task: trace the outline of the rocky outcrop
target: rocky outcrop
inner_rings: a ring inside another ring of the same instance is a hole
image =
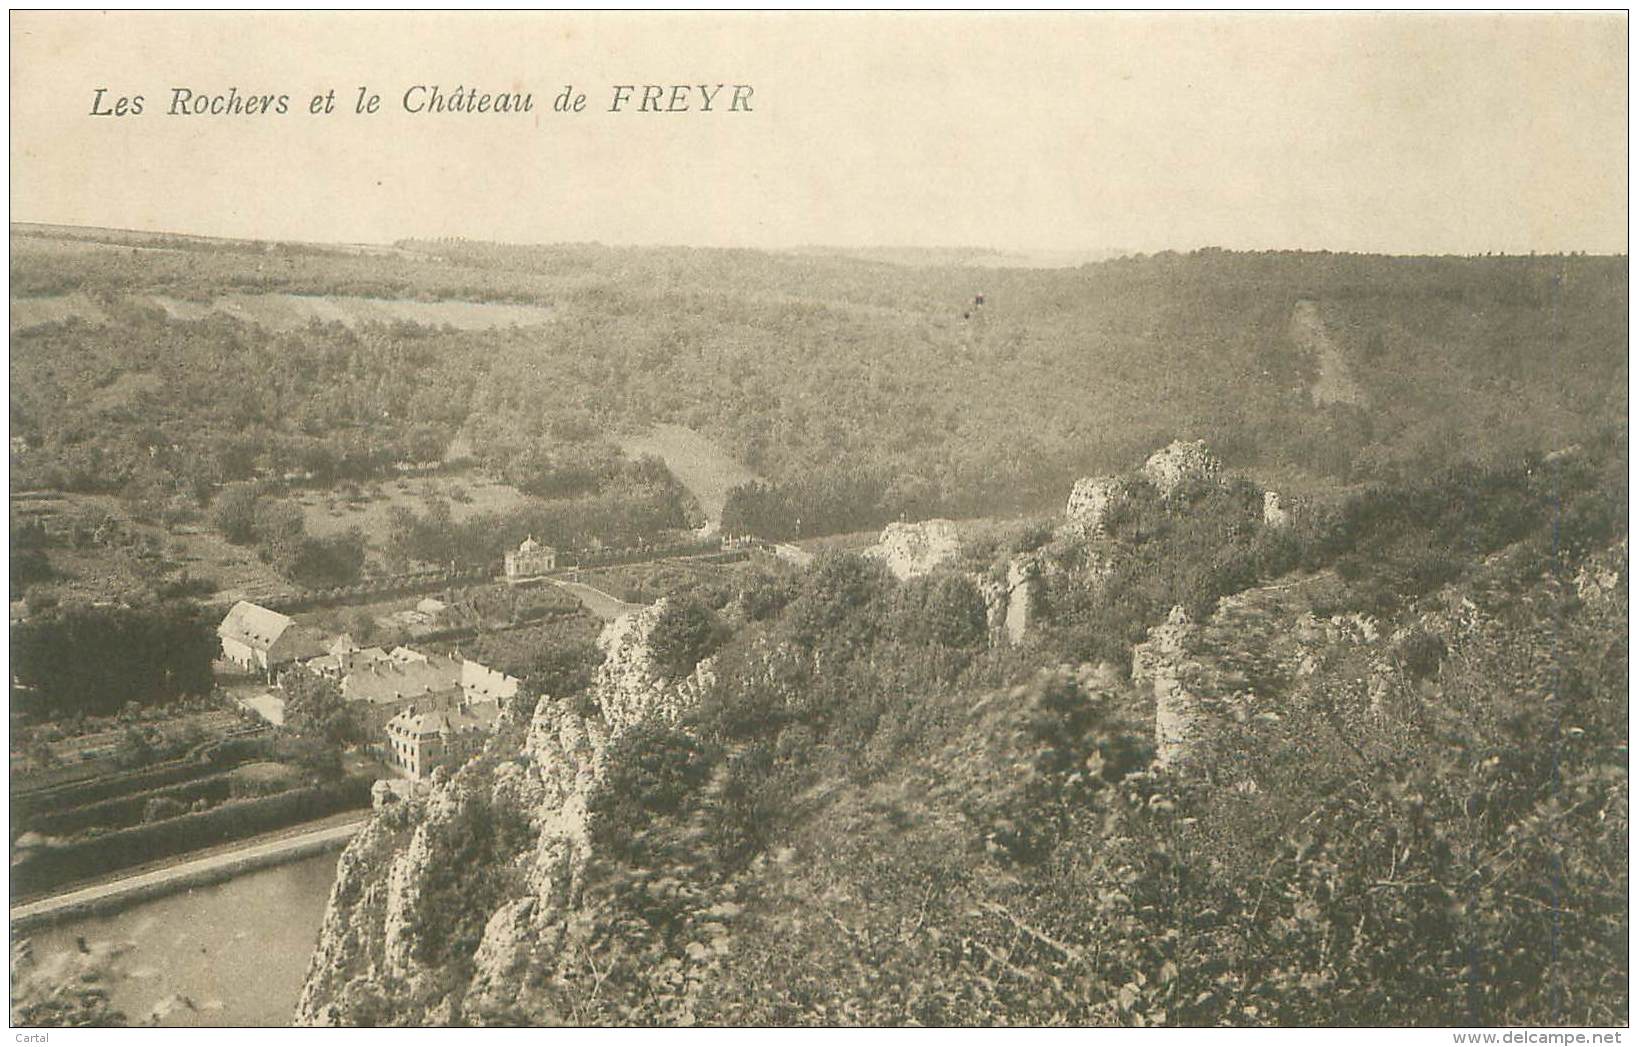
[[[1624,538],[1610,548],[1595,555],[1580,567],[1574,581],[1578,597],[1585,602],[1593,603],[1625,599],[1628,587],[1628,541]]]
[[[1133,649],[1132,681],[1135,685],[1151,687],[1156,702],[1155,723],[1156,765],[1164,770],[1184,765],[1193,754],[1209,726],[1210,715],[1206,707],[1207,699],[1196,692],[1191,679],[1191,647],[1197,629],[1181,607],[1174,607],[1165,622],[1150,629],[1144,642]]]
[[[867,551],[867,555],[882,560],[891,572],[901,581],[927,574],[939,567],[953,563],[960,553],[959,537],[954,522],[944,519],[935,519],[914,523],[891,522],[883,531],[877,545]]]
[[[1069,497],[1065,512],[1070,532],[1078,537],[1087,538],[1103,534],[1110,511],[1125,499],[1125,482],[1117,477],[1083,477],[1076,482]]]
[[[1289,510],[1285,507],[1280,495],[1274,491],[1270,490],[1264,492],[1263,505],[1263,525],[1273,528],[1282,528],[1290,525],[1291,519]]]
[[[1355,614],[1321,619],[1306,610],[1305,582],[1287,581],[1248,589],[1220,600],[1210,618],[1195,623],[1181,607],[1174,607],[1166,621],[1150,629],[1144,641],[1133,648],[1132,681],[1151,690],[1155,703],[1156,764],[1160,768],[1205,770],[1197,760],[1213,733],[1227,723],[1277,718],[1273,707],[1280,701],[1300,700],[1307,681],[1324,673],[1327,680],[1348,679],[1360,692],[1349,700],[1365,708],[1373,661],[1380,661],[1383,647],[1380,627],[1373,617]]]
[[[641,720],[657,719],[674,724],[683,712],[697,704],[700,696],[712,679],[709,659],[698,665],[691,676],[680,681],[665,680],[654,662],[649,645],[650,635],[668,607],[668,600],[662,599],[640,611],[618,617],[605,625],[598,641],[599,648],[607,654],[596,675],[594,691],[605,719],[611,730],[622,730]]]
[[[519,965],[559,938],[581,892],[593,848],[589,800],[605,778],[608,747],[623,733],[644,722],[674,723],[693,707],[712,678],[708,659],[684,680],[665,680],[656,669],[648,639],[666,607],[664,601],[606,624],[598,642],[606,657],[588,693],[595,710],[543,697],[530,719],[521,751],[486,774],[436,775],[428,792],[382,806],[343,854],[318,943],[295,1015],[297,1025],[349,1024],[390,985],[398,999],[428,999],[424,1013],[402,1016],[437,1025],[460,1019],[454,998],[431,999],[439,978],[417,962],[414,914],[419,897],[441,865],[453,859],[439,850],[445,824],[465,816],[470,805],[487,800],[492,809],[523,813],[536,837],[514,860],[523,895],[505,900],[488,918],[473,960],[474,976],[465,990],[466,1001],[515,1000]]]
[[[1007,585],[1007,601],[1004,621],[1006,638],[1010,644],[1017,645],[1025,639],[1031,623],[1041,581],[1038,562],[1032,558],[1017,557],[1009,563]]]
[[[1202,440],[1189,441],[1176,441],[1151,455],[1142,468],[1142,473],[1162,496],[1168,496],[1186,481],[1197,479],[1213,479],[1220,475],[1222,468],[1221,463]]]
[[[408,804],[394,804],[377,814],[353,838],[340,857],[318,941],[294,1015],[294,1024],[309,1026],[332,1025],[345,1021],[348,1004],[361,988],[386,980],[386,914],[392,864],[408,842]]]

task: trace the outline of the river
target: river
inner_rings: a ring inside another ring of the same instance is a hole
[[[78,937],[94,943],[124,943],[130,947],[121,958],[111,1002],[134,1024],[153,1016],[159,1026],[288,1026],[313,951],[340,854],[331,852],[140,903],[116,914],[64,921],[27,934],[41,962],[57,953],[76,949]]]

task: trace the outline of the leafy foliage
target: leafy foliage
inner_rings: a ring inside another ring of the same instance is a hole
[[[70,603],[12,625],[11,642],[13,708],[33,718],[62,718],[79,713],[110,715],[132,701],[159,705],[187,695],[207,694],[212,688],[211,662],[218,649],[211,625],[195,606],[181,602],[139,607],[107,607]]]
[[[648,646],[655,664],[663,676],[674,679],[684,677],[693,672],[699,662],[710,655],[721,643],[724,637],[723,629],[711,607],[696,596],[687,595],[670,598],[649,634]]]

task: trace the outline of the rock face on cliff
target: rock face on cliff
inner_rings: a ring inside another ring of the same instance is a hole
[[[1142,473],[1162,496],[1170,495],[1183,483],[1192,479],[1213,479],[1221,473],[1221,463],[1202,440],[1189,441],[1176,441],[1151,455],[1142,468]]]
[[[515,1000],[518,987],[510,978],[521,962],[558,939],[579,894],[593,845],[588,801],[605,777],[608,747],[625,732],[640,724],[674,722],[694,705],[711,678],[709,659],[683,680],[668,680],[658,674],[647,641],[665,609],[663,602],[609,622],[597,641],[606,657],[589,692],[593,710],[543,697],[529,722],[521,751],[485,775],[437,774],[427,795],[381,807],[342,855],[319,940],[295,1016],[297,1025],[355,1024],[372,1019],[371,1005],[390,991],[394,1000],[426,1000],[424,1013],[395,1015],[435,1024],[452,1020],[452,1001],[438,969],[419,961],[415,914],[423,896],[457,857],[442,850],[447,829],[479,806],[523,815],[534,842],[515,856],[506,875],[523,886],[522,895],[504,900],[488,917],[474,956],[472,981],[460,990],[468,1003],[492,997]]]
[[[711,682],[710,661],[702,662],[689,677],[678,681],[665,681],[651,653],[650,636],[670,605],[668,599],[661,599],[644,611],[619,617],[604,626],[597,645],[606,655],[595,677],[593,692],[611,731],[620,731],[646,720],[657,720],[673,725],[682,714],[696,705],[702,692]]]
[[[899,580],[906,580],[926,574],[941,566],[955,562],[960,550],[960,541],[954,522],[944,519],[934,519],[915,523],[891,523],[883,530],[878,545],[867,551],[867,555],[880,559]]]
[[[1165,622],[1150,629],[1144,641],[1133,648],[1132,682],[1151,690],[1155,703],[1156,765],[1162,768],[1204,770],[1198,759],[1214,731],[1229,723],[1242,723],[1271,716],[1274,704],[1302,699],[1303,686],[1323,668],[1332,677],[1346,677],[1359,693],[1345,696],[1356,708],[1366,708],[1372,687],[1389,688],[1385,643],[1376,619],[1356,614],[1320,619],[1306,609],[1305,588],[1314,582],[1289,580],[1245,590],[1221,600],[1209,618],[1196,623],[1178,606]]]
[[[1068,500],[1065,513],[1071,533],[1085,538],[1104,534],[1108,513],[1124,499],[1124,483],[1119,477],[1084,477],[1075,483]]]
[[[1009,564],[1007,584],[1007,600],[1004,624],[1008,642],[1015,645],[1023,641],[1029,630],[1041,582],[1038,562],[1030,558],[1016,557]]]
[[[1277,528],[1281,528],[1289,525],[1291,521],[1289,510],[1285,507],[1280,496],[1276,491],[1264,491],[1263,512],[1263,521],[1266,526]]]

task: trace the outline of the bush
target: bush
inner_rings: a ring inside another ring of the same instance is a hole
[[[219,774],[147,789],[33,816],[17,815],[17,825],[52,836],[68,836],[94,828],[118,829],[149,821],[148,807],[157,802],[165,806],[176,805],[176,814],[198,799],[213,803],[226,799],[229,793],[227,780]]]
[[[698,663],[722,645],[725,631],[716,615],[706,603],[692,595],[670,597],[649,635],[649,648],[656,666],[663,676],[674,679],[685,677],[693,672]]]
[[[169,797],[162,796],[149,799],[144,805],[141,819],[143,823],[149,823],[166,820],[190,811],[190,805]]]
[[[623,860],[641,861],[638,840],[654,819],[672,817],[682,810],[686,799],[706,782],[714,763],[713,755],[702,742],[688,734],[660,725],[640,724],[621,734],[606,754],[608,773],[603,783],[587,803],[588,812],[594,817],[594,836]]]

